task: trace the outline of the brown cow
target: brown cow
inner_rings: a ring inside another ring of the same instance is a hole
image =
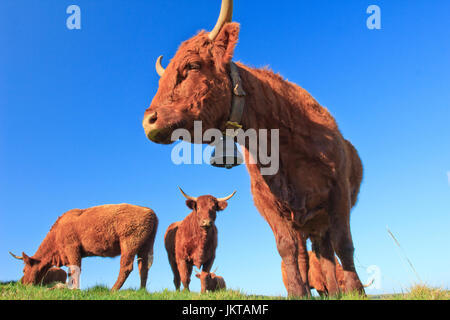
[[[214,262],[217,243],[217,229],[215,225],[216,212],[224,210],[227,206],[227,202],[235,193],[234,191],[230,196],[223,198],[216,198],[209,195],[201,196],[196,198],[188,196],[180,189],[183,195],[187,198],[186,205],[193,210],[183,221],[176,222],[170,225],[167,230],[164,239],[169,261],[174,275],[174,283],[176,290],[180,290],[180,279],[185,290],[189,290],[189,286],[192,269],[194,265],[205,272],[209,272]]]
[[[12,254],[15,258],[23,260],[25,264],[24,275],[20,282],[24,284],[39,284],[49,269],[53,266],[69,266],[73,273],[76,269],[81,270],[81,262],[82,258],[91,256],[114,257],[121,255],[119,276],[112,289],[119,290],[133,269],[134,258],[137,254],[142,289],[146,287],[148,271],[153,261],[153,246],[158,224],[158,220],[154,212],[149,208],[126,204],[106,205],[94,207],[87,209],[77,209],[71,210],[59,217],[43,241],[35,254],[31,257],[23,253],[21,258]],[[79,279],[77,278],[74,283],[75,287],[79,287]]]
[[[67,279],[67,274],[63,269],[56,267],[52,267],[54,268],[49,269],[45,275],[42,281],[42,285],[48,285],[57,282],[61,283],[65,283]]]
[[[202,121],[202,130],[236,127],[236,122],[245,130],[279,129],[279,171],[273,175],[262,175],[261,170],[264,166],[259,160],[256,164],[249,163],[249,144],[246,140],[242,146],[251,180],[251,188],[256,207],[273,230],[278,251],[286,266],[289,296],[303,296],[309,294],[304,265],[308,259],[303,239],[310,238],[320,257],[322,267],[330,294],[339,292],[335,271],[335,253],[343,264],[346,291],[364,290],[356,272],[353,255],[354,249],[350,228],[350,210],[356,202],[362,177],[362,163],[354,147],[344,139],[334,119],[326,108],[322,107],[308,92],[269,70],[252,68],[232,61],[234,49],[238,41],[240,25],[231,21],[233,0],[222,0],[222,9],[217,23],[212,32],[202,31],[182,44],[165,70],[161,65],[161,59],[157,59],[157,71],[160,76],[159,88],[150,106],[144,114],[143,125],[147,138],[154,142],[164,144],[172,143],[171,136],[175,129],[184,128],[193,136],[194,121]],[[245,101],[242,116],[237,120],[239,108],[234,107],[241,105]],[[271,145],[272,136],[269,130],[267,145]],[[236,73],[240,74],[240,81],[236,81]]]
[[[322,271],[320,262],[318,258],[314,252],[310,251],[308,251],[309,259],[308,282],[311,289],[316,289],[320,296],[328,295],[328,292],[326,280]],[[337,258],[335,258],[336,272],[336,277],[338,284],[341,289],[345,289],[345,284],[343,271],[342,267]],[[282,260],[281,265],[282,277],[285,287],[288,288],[288,283],[286,273],[285,265]]]
[[[220,276],[217,276],[214,272],[212,273],[203,271],[200,273],[196,273],[196,277],[200,279],[201,283],[201,292],[204,293],[208,291],[212,292],[218,290],[226,289],[226,284],[224,278]]]

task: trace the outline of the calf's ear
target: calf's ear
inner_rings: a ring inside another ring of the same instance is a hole
[[[227,202],[225,201],[219,201],[217,204],[217,211],[221,211],[225,209],[226,209],[227,205]]]
[[[187,201],[186,199],[186,203],[187,207],[193,210],[197,209],[196,208],[196,201],[188,199]]]
[[[234,50],[239,38],[240,24],[231,22],[224,25],[221,30],[217,37],[213,43],[213,54],[215,58],[217,66],[222,70],[219,71],[224,71],[225,66],[233,59]]]

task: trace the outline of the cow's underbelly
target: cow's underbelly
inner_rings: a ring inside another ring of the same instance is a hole
[[[82,255],[87,257],[90,256],[111,257],[115,257],[121,254],[120,242],[118,238],[113,236],[108,236],[97,234],[96,235],[92,234],[91,235],[85,234],[85,236],[81,242],[81,247]]]
[[[251,180],[252,192],[255,204],[258,210],[271,225],[272,215],[281,213],[283,217],[297,229],[308,235],[319,235],[324,233],[329,227],[329,218],[328,213],[329,197],[332,186],[331,179],[327,176],[320,173],[317,168],[313,167],[307,168],[305,165],[302,169],[298,168],[289,172],[290,176],[284,175],[281,170],[278,177],[262,177],[256,167],[249,168]]]

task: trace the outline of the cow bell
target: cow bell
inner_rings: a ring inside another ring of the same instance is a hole
[[[212,166],[230,169],[236,166],[241,165],[244,161],[242,154],[239,151],[233,137],[228,136],[224,135],[222,139],[216,144],[214,149],[211,155],[210,163]]]

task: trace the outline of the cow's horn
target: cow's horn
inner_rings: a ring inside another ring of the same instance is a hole
[[[198,198],[194,197],[192,197],[188,195],[179,187],[180,190],[184,197],[188,199],[189,200],[197,201]]]
[[[162,77],[165,71],[165,69],[163,68],[161,63],[163,56],[159,56],[157,59],[155,67],[156,67],[156,70],[159,76]]]
[[[10,252],[9,252],[12,257],[17,258],[15,259],[23,260],[23,257],[18,256]]]
[[[364,288],[368,288],[368,287],[372,286],[373,282],[374,284],[375,279],[372,279],[370,283],[363,285]]]
[[[235,190],[232,194],[226,197],[222,198],[218,198],[217,201],[227,201],[233,197],[235,195],[236,191]]]
[[[220,14],[217,22],[214,28],[209,34],[209,40],[214,41],[217,36],[224,25],[225,23],[230,22],[232,21],[233,9],[233,0],[222,0],[222,2]]]

